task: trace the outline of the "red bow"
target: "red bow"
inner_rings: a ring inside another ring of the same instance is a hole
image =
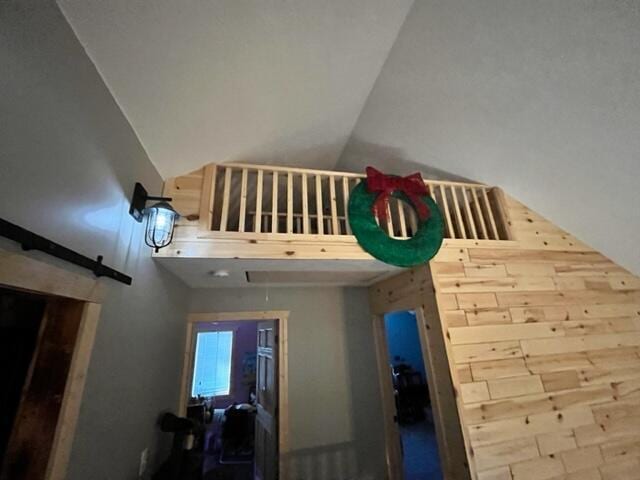
[[[429,195],[428,188],[424,183],[420,173],[415,173],[405,177],[392,176],[386,175],[372,167],[366,167],[367,180],[366,184],[367,190],[371,193],[379,193],[372,208],[373,213],[381,220],[385,220],[387,216],[388,199],[394,191],[401,191],[407,196],[417,211],[419,218],[423,221],[429,218],[430,212],[428,207],[421,197]]]

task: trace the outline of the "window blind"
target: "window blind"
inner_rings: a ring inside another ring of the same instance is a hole
[[[200,395],[205,397],[230,395],[232,350],[233,342],[233,331],[216,331],[214,332],[197,332],[193,381],[192,386],[192,397]]]

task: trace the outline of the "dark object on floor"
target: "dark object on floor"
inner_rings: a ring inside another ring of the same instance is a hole
[[[421,374],[413,369],[410,365],[404,364],[399,364],[392,367],[393,382],[398,420],[399,424],[412,424],[424,420],[424,409],[429,406],[429,395],[427,385],[423,380]]]
[[[253,463],[254,453],[255,417],[255,409],[251,408],[240,408],[240,406],[233,405],[226,409],[222,427],[222,431],[221,435],[222,445],[220,460],[221,464]]]
[[[192,447],[201,442],[203,430],[202,424],[194,420],[177,416],[171,413],[167,413],[161,418],[160,427],[163,432],[174,433],[172,449],[169,457],[153,477],[153,480],[202,480],[202,453]]]

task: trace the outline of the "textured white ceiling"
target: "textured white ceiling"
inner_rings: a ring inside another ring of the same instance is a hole
[[[59,0],[60,7],[136,132],[152,161],[164,177],[180,174],[210,162],[235,161],[286,164],[324,168],[334,167],[411,5],[414,0],[164,0],[142,1],[118,0]]]

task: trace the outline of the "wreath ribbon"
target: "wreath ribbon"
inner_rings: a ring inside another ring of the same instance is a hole
[[[422,178],[420,173],[415,173],[405,177],[394,176],[386,175],[369,165],[366,169],[367,180],[366,185],[368,192],[378,194],[372,208],[372,212],[381,220],[385,220],[387,216],[387,208],[389,197],[396,191],[400,191],[406,195],[413,205],[421,221],[427,220],[430,215],[430,209],[421,198],[429,195],[429,191]]]

